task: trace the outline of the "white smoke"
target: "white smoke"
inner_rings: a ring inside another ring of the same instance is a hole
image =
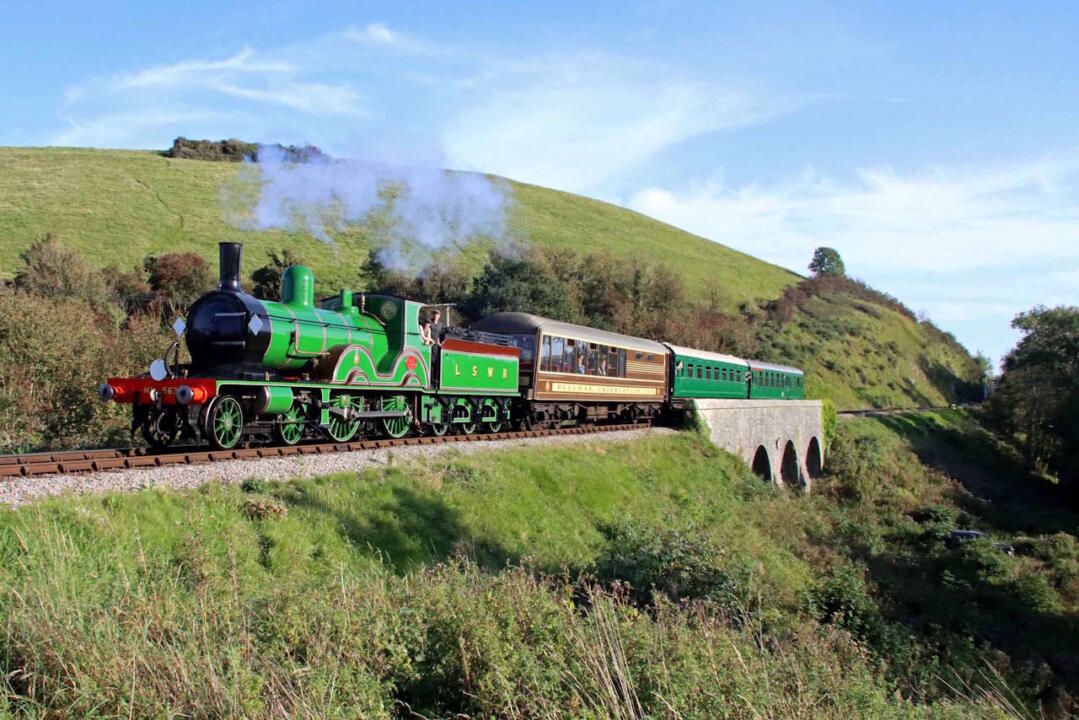
[[[512,190],[507,182],[474,173],[452,172],[434,167],[395,165],[380,162],[330,158],[316,154],[305,162],[293,162],[281,147],[265,145],[259,148],[257,165],[250,166],[258,195],[253,208],[235,223],[243,227],[260,230],[277,229],[307,232],[332,245],[334,232],[344,231],[349,224],[366,222],[382,246],[381,257],[386,264],[401,269],[419,265],[419,258],[429,258],[432,250],[457,249],[474,238],[483,237],[503,244],[507,235],[506,215],[512,204]]]

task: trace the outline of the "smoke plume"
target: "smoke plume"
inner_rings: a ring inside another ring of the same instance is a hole
[[[364,223],[381,247],[381,261],[398,269],[416,269],[429,257],[432,250],[457,249],[469,240],[481,236],[503,244],[507,233],[506,215],[512,203],[512,190],[506,182],[473,173],[451,172],[434,167],[408,166],[314,155],[304,163],[291,160],[279,146],[264,145],[259,147],[257,164],[250,164],[246,181],[257,187],[257,197],[242,218],[232,218],[239,227],[262,230],[275,229],[306,231],[325,242],[333,244],[333,233],[343,231],[349,224]]]

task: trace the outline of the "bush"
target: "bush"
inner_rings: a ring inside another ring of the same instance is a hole
[[[50,448],[84,447],[126,438],[128,423],[126,408],[115,404],[101,404],[97,398],[97,386],[109,376],[144,370],[150,358],[160,354],[167,341],[155,316],[136,315],[119,329],[96,313],[85,303],[74,299],[48,300],[31,295],[0,296],[0,452],[13,452]]]
[[[108,312],[113,310],[114,295],[102,274],[90,268],[79,251],[68,247],[55,238],[52,234],[48,234],[34,243],[19,255],[26,267],[15,275],[15,290],[45,298],[82,300],[99,312]]]
[[[161,153],[166,157],[212,161],[240,162],[247,161],[257,161],[260,147],[259,143],[251,143],[236,139],[214,141],[210,140],[192,140],[177,136],[171,148]],[[312,159],[325,157],[320,149],[312,145],[298,146],[283,146],[275,143],[272,147],[281,153],[285,162],[306,162]]]
[[[303,259],[290,249],[284,248],[280,252],[272,251],[268,253],[269,263],[255,270],[251,276],[252,284],[251,295],[261,299],[278,299],[280,295],[282,274],[290,266],[303,264]]]
[[[594,569],[596,578],[606,583],[620,583],[628,585],[630,595],[639,607],[654,603],[654,592],[661,593],[672,601],[697,600],[705,599],[715,603],[732,617],[740,618],[748,603],[752,575],[747,566],[710,538],[698,531],[658,530],[628,523],[607,526],[602,529],[607,541],[605,551],[596,562]]]
[[[150,287],[173,302],[184,306],[188,305],[211,288],[214,284],[214,272],[207,261],[195,253],[171,253],[145,258],[144,268],[148,274]]]
[[[837,411],[834,402],[828,398],[824,398],[822,402],[821,419],[825,445],[825,450],[830,449],[837,435],[838,423]]]

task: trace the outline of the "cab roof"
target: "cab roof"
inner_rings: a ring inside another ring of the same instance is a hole
[[[552,335],[605,345],[662,355],[668,354],[668,350],[662,343],[559,321],[521,312],[504,312],[492,315],[471,324],[470,328],[495,333],[528,333],[540,331],[545,335]]]

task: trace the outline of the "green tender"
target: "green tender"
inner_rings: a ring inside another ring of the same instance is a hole
[[[454,394],[512,395],[518,394],[518,379],[519,363],[516,357],[472,353],[458,350],[444,350],[441,355],[440,364],[439,393]]]

